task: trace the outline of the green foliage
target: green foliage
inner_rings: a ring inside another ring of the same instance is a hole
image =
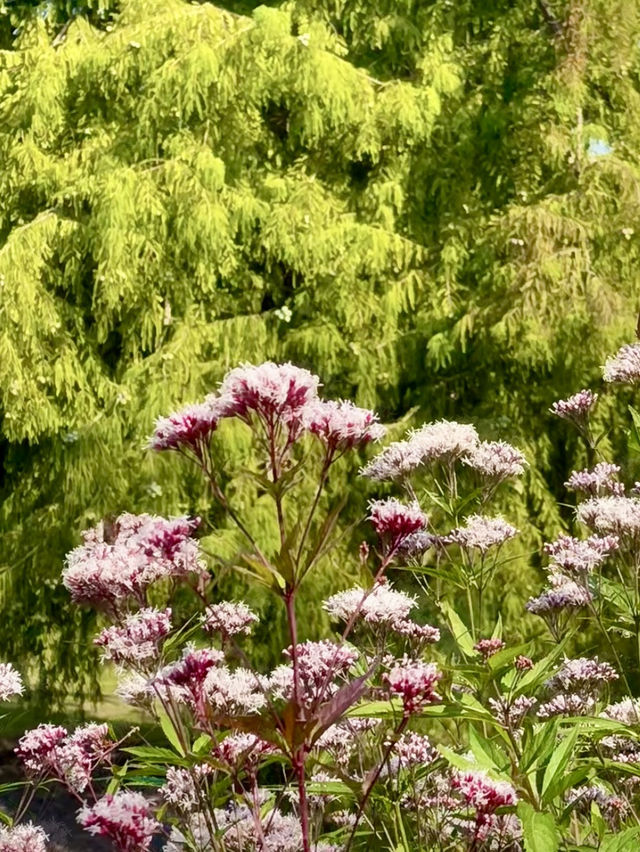
[[[291,359],[320,373],[330,393],[378,407],[387,421],[419,408],[424,419],[455,415],[522,445],[532,462],[524,493],[510,497],[521,526],[530,512],[539,522],[531,542],[562,522],[554,501],[573,462],[583,460],[560,424],[548,428],[545,412],[553,399],[576,390],[630,329],[639,282],[637,37],[639,29],[636,3],[566,0],[547,6],[534,0],[434,3],[294,0],[280,4],[152,2],[23,3],[6,3],[0,59],[0,415],[2,419],[0,536],[3,617],[27,629],[1,638],[0,653],[37,660],[42,694],[66,693],[75,671],[89,671],[88,616],[69,613],[66,594],[55,585],[64,552],[77,542],[80,529],[126,506],[133,511],[197,512],[208,503],[199,486],[140,454],[154,417],[209,391],[230,366],[242,360]],[[602,421],[616,422],[618,409],[604,401]],[[607,142],[611,153],[595,155],[594,142]],[[499,605],[518,611],[510,591]]]

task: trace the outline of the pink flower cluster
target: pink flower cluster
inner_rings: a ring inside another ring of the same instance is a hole
[[[607,706],[603,711],[602,716],[626,725],[636,725],[640,724],[640,699],[636,699],[628,697],[618,702]]]
[[[458,825],[469,837],[471,848],[478,848],[487,841],[495,840],[497,844],[496,848],[510,848],[512,841],[519,835],[519,822],[510,815],[496,815],[498,808],[513,806],[518,802],[515,790],[508,782],[492,780],[484,771],[454,772],[451,782],[452,789],[461,795],[467,807],[474,810],[471,820],[458,820]],[[506,845],[502,846],[501,839]]]
[[[405,621],[413,608],[417,605],[415,598],[403,592],[394,590],[386,581],[375,585],[372,589],[368,590],[358,587],[336,593],[330,597],[324,602],[323,607],[332,618],[347,621],[356,616],[371,624],[392,624],[399,621]]]
[[[233,773],[237,773],[240,769],[256,770],[262,757],[268,754],[273,754],[277,753],[275,746],[252,733],[240,733],[228,735],[213,749],[213,754],[219,761],[227,766]]]
[[[550,412],[559,417],[573,422],[580,427],[586,425],[589,415],[595,406],[599,396],[588,389],[583,389],[567,399],[558,401],[553,403]]]
[[[347,621],[354,619],[359,619],[372,626],[381,626],[407,638],[427,642],[437,642],[440,637],[439,629],[426,625],[419,625],[408,618],[410,610],[416,606],[416,599],[404,593],[395,590],[386,582],[379,582],[370,590],[355,588],[336,593],[325,601],[323,606],[332,618]]]
[[[530,613],[544,617],[556,614],[565,610],[576,609],[589,604],[593,597],[588,589],[572,580],[565,578],[563,582],[552,587],[536,597],[529,599],[526,604],[526,608]]]
[[[402,768],[407,768],[419,766],[426,766],[432,763],[439,757],[439,753],[434,747],[428,737],[414,732],[405,732],[393,746],[393,753]]]
[[[595,535],[591,536],[585,540],[581,540],[561,534],[555,542],[544,544],[544,551],[551,557],[553,565],[570,575],[583,576],[592,572],[594,568],[601,564],[610,553],[618,549],[618,537],[610,535],[602,537]]]
[[[490,442],[481,442],[466,456],[462,457],[462,462],[475,470],[483,476],[499,482],[511,477],[523,475],[527,461],[521,451],[504,441],[492,441]]]
[[[513,700],[488,698],[488,702],[492,710],[494,716],[500,724],[514,732],[518,732],[521,727],[523,719],[528,712],[537,702],[537,700],[524,695],[520,695]]]
[[[160,831],[160,825],[153,817],[147,800],[139,793],[128,791],[120,791],[113,795],[107,794],[91,806],[85,806],[78,812],[78,821],[91,835],[109,838],[119,852],[146,852],[150,847],[154,835]]]
[[[555,675],[546,682],[546,688],[553,690],[572,690],[578,692],[592,693],[598,690],[605,684],[618,679],[618,674],[608,662],[601,662],[596,658],[566,659]]]
[[[107,607],[113,609],[124,600],[134,597],[144,606],[145,589],[155,581],[171,577],[184,577],[191,573],[204,574],[197,543],[191,536],[200,521],[184,518],[168,519],[147,515],[122,514],[116,521],[112,532],[108,534],[103,523],[84,533],[84,544],[74,549],[68,556],[63,575],[63,582],[75,602]]]
[[[330,459],[351,449],[363,446],[382,437],[385,432],[374,412],[358,407],[347,401],[321,400],[318,396],[319,378],[307,370],[288,364],[266,362],[257,366],[245,365],[231,370],[222,381],[218,394],[209,394],[204,402],[191,405],[167,417],[159,418],[148,446],[156,450],[190,450],[199,459],[203,458],[211,436],[223,418],[237,417],[248,423],[256,416],[272,438],[284,427],[288,447],[306,430],[315,435],[325,444]]]
[[[362,475],[380,481],[401,479],[421,467],[436,462],[451,462],[473,452],[480,441],[474,426],[444,420],[426,425],[409,433],[408,439],[390,444],[361,470]]]
[[[467,804],[478,812],[486,814],[493,813],[500,807],[511,806],[517,804],[517,797],[515,789],[506,781],[493,781],[484,771],[460,771],[453,774],[452,787],[460,792]]]
[[[78,792],[82,792],[89,785],[94,768],[107,757],[114,745],[108,736],[107,724],[88,724],[75,730],[73,734],[68,734],[65,728],[59,726],[43,724],[25,733],[19,741],[16,752],[30,775],[35,778],[53,777]]]
[[[574,788],[567,794],[567,802],[574,807],[581,808],[589,813],[591,805],[594,801],[602,813],[615,825],[619,818],[623,818],[629,812],[629,803],[623,798],[612,793],[597,785],[591,785]]]
[[[370,511],[369,518],[376,532],[387,545],[389,549],[395,549],[409,536],[425,528],[427,524],[427,519],[417,503],[406,505],[393,498],[383,499],[370,502]]]
[[[349,645],[339,645],[328,640],[316,641],[309,641],[301,643],[296,646],[300,684],[300,702],[309,709],[325,698],[335,680],[346,676],[358,659],[358,652]],[[269,688],[276,699],[292,700],[294,694],[293,671],[292,665],[282,665],[275,668],[269,679]],[[292,659],[292,649],[290,646],[284,653],[287,658]]]
[[[481,654],[485,662],[492,656],[505,648],[506,646],[505,642],[498,638],[486,638],[480,640],[473,645],[474,650]]]
[[[247,605],[242,602],[223,601],[219,603],[208,606],[202,618],[203,628],[208,632],[217,632],[221,634],[224,640],[236,635],[242,634],[247,635],[251,632],[252,625],[258,621],[258,617],[250,609]]]
[[[413,660],[408,660],[400,663],[392,668],[383,678],[391,694],[402,698],[405,717],[419,712],[427,705],[440,700],[439,696],[435,691],[435,687],[442,676],[435,664]]]
[[[298,431],[302,426],[302,412],[306,404],[316,399],[319,379],[307,370],[295,366],[290,363],[280,364],[266,362],[258,366],[246,365],[231,370],[225,377],[220,388],[220,396],[229,401],[230,412],[234,415],[248,421],[253,413],[265,422],[274,426],[278,420],[288,425],[291,430]]]
[[[162,694],[163,688],[168,687],[170,692],[177,700],[184,701],[199,715],[204,712],[203,704],[204,700],[205,682],[210,671],[224,660],[224,654],[218,650],[207,648],[196,649],[188,645],[184,650],[181,658],[160,670],[152,683]]]
[[[17,825],[10,828],[5,826],[0,826],[0,852],[47,852],[46,843],[48,838],[43,829],[28,822],[27,824]]]
[[[204,402],[189,405],[167,417],[161,417],[157,419],[154,432],[148,443],[149,448],[157,451],[189,449],[198,457],[202,457],[205,448],[218,425],[219,421],[230,413],[229,401],[213,395],[208,395]]]
[[[135,613],[128,615],[121,626],[114,626],[104,629],[93,642],[103,648],[103,659],[110,660],[120,664],[142,664],[158,658],[158,644],[171,631],[171,608],[162,611],[152,608],[144,608]]]
[[[579,521],[591,528],[602,533],[611,533],[621,536],[634,537],[640,534],[640,499],[634,497],[614,496],[606,496],[589,499],[578,506],[576,512]]]
[[[366,409],[359,408],[349,401],[327,401],[318,399],[306,405],[303,415],[303,425],[323,442],[332,453],[340,453],[381,439],[387,430],[378,423],[377,414]]]
[[[608,358],[603,369],[603,377],[606,382],[611,383],[613,382],[635,384],[640,378],[640,344],[624,344],[618,351],[615,356]]]
[[[22,694],[24,689],[21,677],[11,663],[0,663],[0,702],[9,700],[9,699]]]
[[[493,547],[498,547],[517,534],[517,529],[499,517],[494,518],[478,515],[470,515],[466,520],[465,526],[453,530],[447,537],[447,542],[457,544],[461,547],[480,550],[483,555]]]
[[[202,796],[201,788],[206,780],[213,772],[213,768],[207,764],[199,764],[188,769],[170,766],[167,770],[165,783],[160,789],[160,793],[166,802],[185,812],[193,811],[201,804]]]
[[[259,712],[267,704],[267,682],[248,668],[239,667],[233,670],[225,666],[218,666],[210,671],[204,683],[204,698],[207,710],[214,716],[243,716]]]
[[[547,718],[558,715],[585,715],[593,713],[598,693],[610,682],[617,679],[618,675],[608,663],[598,661],[598,659],[580,658],[565,660],[554,676],[545,683],[546,688],[556,694],[547,702],[539,706],[537,714],[540,718]]]
[[[566,716],[589,715],[594,711],[596,702],[594,697],[571,693],[567,694],[563,693],[559,693],[549,701],[540,705],[537,711],[537,716],[542,719],[551,718],[555,716],[566,715]]]
[[[586,469],[579,471],[574,471],[565,485],[567,489],[591,496],[601,496],[605,495],[622,496],[625,490],[624,484],[619,481],[618,476],[621,470],[618,465],[602,462],[597,464],[591,469]]]

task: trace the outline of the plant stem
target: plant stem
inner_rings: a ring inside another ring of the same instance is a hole
[[[303,852],[310,852],[309,822],[308,803],[306,792],[305,771],[305,749],[304,744],[296,750],[295,746],[296,738],[296,728],[301,716],[300,687],[300,677],[297,644],[297,626],[295,610],[295,598],[296,588],[292,587],[284,594],[290,636],[293,673],[294,717],[291,747],[292,751],[292,765],[297,778],[299,806],[303,848]]]
[[[590,609],[595,617],[600,630],[603,635],[613,654],[620,673],[623,679],[628,692],[629,696],[633,695],[624,667],[617,651],[602,621],[601,617],[593,603],[590,603]]]
[[[345,850],[347,852],[351,849],[355,838],[356,831],[373,788],[378,780],[394,746],[406,727],[409,721],[409,716],[405,715],[391,737],[383,755],[382,759],[369,781],[367,782],[363,797],[359,805],[358,810]]]
[[[298,550],[296,562],[297,568],[299,565],[305,543],[325,484],[329,468],[332,461],[332,453],[328,452],[324,461],[319,483],[303,532],[301,538]]]

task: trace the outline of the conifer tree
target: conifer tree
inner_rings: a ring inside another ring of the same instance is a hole
[[[0,390],[2,485],[0,512],[4,618],[28,627],[1,639],[5,649],[39,661],[42,689],[65,691],[82,667],[84,616],[70,614],[58,578],[62,554],[76,542],[79,530],[121,510],[196,513],[206,496],[170,468],[141,455],[155,417],[210,390],[229,367],[244,360],[290,359],[321,374],[329,392],[377,408],[388,422],[420,408],[422,418],[472,419],[524,447],[532,463],[519,511],[534,510],[542,529],[559,525],[553,502],[576,451],[545,415],[552,400],[578,389],[632,326],[637,297],[640,215],[638,201],[638,5],[620,0],[477,0],[421,2],[414,0],[294,0],[269,6],[149,0],[6,4],[0,59]],[[605,404],[601,416],[615,417],[614,406]]]

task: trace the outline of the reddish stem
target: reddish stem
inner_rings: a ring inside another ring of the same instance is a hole
[[[297,644],[297,624],[295,610],[295,586],[284,594],[290,637],[293,673],[293,686],[294,716],[292,738],[292,764],[297,780],[301,828],[302,834],[303,852],[310,852],[311,848],[310,844],[308,802],[306,793],[305,772],[305,762],[306,756],[304,744],[296,751],[294,746],[296,739],[296,728],[301,716],[300,687],[300,677]]]

